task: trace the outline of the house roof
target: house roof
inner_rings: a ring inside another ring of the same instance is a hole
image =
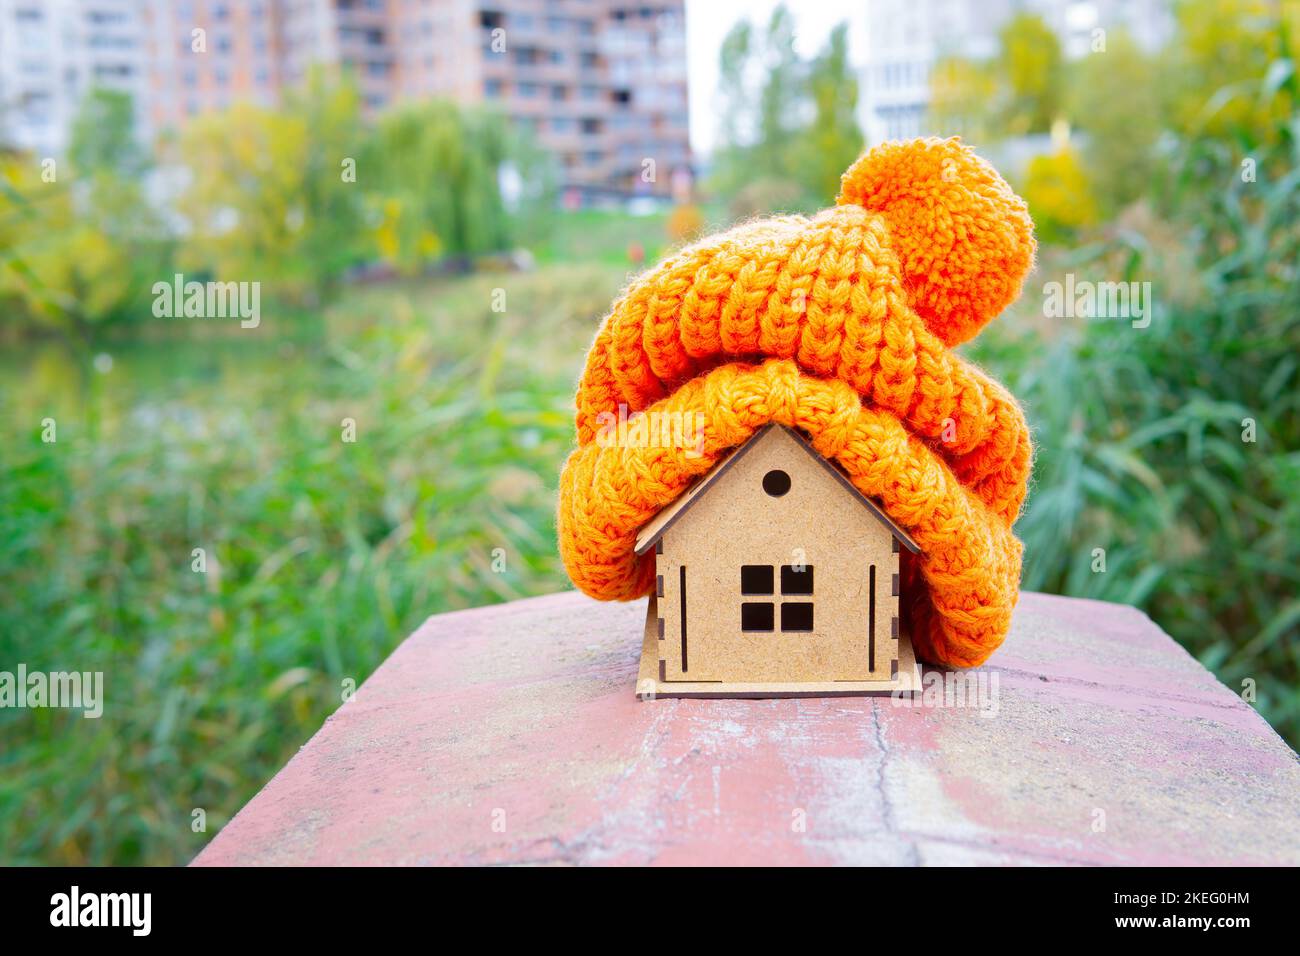
[[[821,456],[799,432],[777,423],[770,423],[758,431],[747,441],[718,462],[689,489],[661,511],[641,529],[636,539],[635,554],[640,555],[650,550],[679,518],[715,484],[720,477],[754,447],[772,428],[780,429],[795,439],[796,444],[831,475],[889,531],[891,535],[913,554],[921,553],[919,546],[869,498],[862,494],[833,462]]]

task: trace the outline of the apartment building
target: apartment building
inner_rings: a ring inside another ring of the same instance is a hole
[[[487,0],[478,4],[476,97],[495,104],[533,132],[540,143],[558,157],[566,182],[595,192],[604,189],[624,193],[668,194],[671,180],[690,168],[684,10],[682,1],[631,6],[607,0]],[[448,64],[447,71],[460,71],[458,65]]]
[[[81,98],[94,85],[120,89],[133,96],[141,138],[180,128],[192,117],[243,101],[272,106],[316,65],[348,70],[358,84],[367,114],[374,115],[398,103],[441,96],[500,109],[554,155],[564,183],[586,195],[666,194],[690,172],[684,0],[291,0],[0,0],[0,136],[10,144],[51,154],[61,153]]]
[[[1089,54],[1096,30],[1124,28],[1140,43],[1152,49],[1162,45],[1172,32],[1171,0],[867,0],[868,48],[860,85],[859,119],[869,143],[930,133],[925,121],[930,101],[931,71],[938,60],[950,56],[987,60],[999,51],[998,33],[1010,18],[1023,11],[1038,14],[1058,35],[1067,59]]]
[[[182,125],[189,117],[241,99],[272,103],[284,88],[300,83],[317,63],[351,71],[371,116],[400,102],[439,96],[498,107],[556,157],[564,183],[587,194],[668,193],[671,181],[690,169],[684,0],[660,0],[634,5],[608,0],[144,0],[150,123],[155,130]]]
[[[136,0],[140,8],[146,81],[144,109],[151,132],[180,127],[187,119],[208,111],[226,108],[238,100],[267,105],[277,102],[284,80],[280,38],[281,3],[269,0]]]
[[[125,91],[137,104],[142,100],[144,77],[141,68],[142,40],[136,0],[0,0],[0,141],[42,155],[59,155],[66,149],[71,125],[83,97],[94,87]],[[143,118],[137,110],[137,132],[144,132]]]

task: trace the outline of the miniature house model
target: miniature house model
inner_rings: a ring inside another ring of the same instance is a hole
[[[768,425],[722,460],[642,529],[635,544],[638,555],[654,551],[657,590],[650,600],[638,688],[639,696],[776,696],[887,693],[921,686],[910,644],[900,630],[900,550],[919,551],[911,539],[796,432],[779,425]]]

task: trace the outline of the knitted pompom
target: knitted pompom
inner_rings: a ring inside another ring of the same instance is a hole
[[[857,204],[882,215],[888,221],[893,249],[898,254],[909,302],[931,331],[950,347],[968,340],[1018,296],[1023,280],[1032,266],[1036,245],[1026,204],[988,163],[955,138],[932,138],[882,144],[865,153],[843,174],[838,204]]]

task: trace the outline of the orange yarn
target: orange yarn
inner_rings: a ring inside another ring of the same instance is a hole
[[[1021,546],[1010,531],[1026,494],[1032,446],[1022,411],[1007,391],[947,348],[970,337],[1015,297],[1034,256],[1033,228],[1024,205],[994,170],[958,141],[932,139],[882,145],[864,155],[844,174],[840,205],[810,218],[782,217],[743,225],[690,246],[641,276],[614,306],[589,353],[577,396],[578,447],[563,468],[558,524],[561,555],[576,586],[599,599],[628,599],[647,594],[653,582],[653,559],[632,554],[637,531],[722,456],[771,420],[804,430],[820,454],[838,461],[855,485],[911,534],[923,551],[917,570],[926,586],[910,588],[913,641],[922,659],[960,666],[979,665],[1004,639],[1018,591]],[[596,440],[602,424],[622,404],[630,412],[701,413],[706,424],[703,449],[605,447]],[[769,358],[758,367],[743,360],[757,356]]]

